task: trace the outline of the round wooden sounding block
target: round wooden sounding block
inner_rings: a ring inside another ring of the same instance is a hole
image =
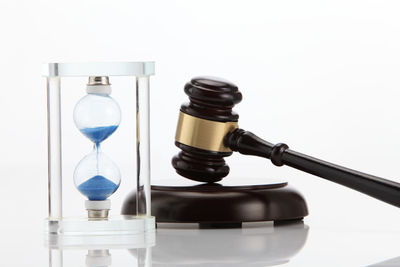
[[[247,184],[237,181],[228,178],[219,183],[201,184],[182,179],[168,180],[153,184],[151,188],[152,213],[158,223],[199,223],[202,228],[211,228],[240,227],[243,222],[249,222],[272,221],[276,223],[282,223],[290,221],[302,220],[308,213],[306,202],[302,195],[296,190],[285,182],[253,179],[242,179],[256,182]],[[122,208],[122,214],[127,215],[136,215],[136,197],[135,193],[131,193],[125,201]]]

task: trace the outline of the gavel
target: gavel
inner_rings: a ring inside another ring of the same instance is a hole
[[[189,97],[190,102],[181,105],[175,140],[175,144],[181,151],[172,160],[172,164],[178,174],[189,179],[205,183],[216,183],[229,174],[229,167],[223,159],[236,151],[242,154],[257,156],[269,159],[276,166],[286,165],[345,186],[400,208],[400,183],[350,169],[309,156],[292,150],[284,143],[273,144],[262,139],[253,134],[238,127],[238,114],[231,109],[242,100],[242,95],[237,86],[226,80],[213,77],[195,77],[184,86],[184,91]]]

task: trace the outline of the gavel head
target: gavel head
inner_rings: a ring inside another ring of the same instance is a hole
[[[229,167],[225,162],[224,157],[231,155],[232,151],[228,147],[224,146],[224,137],[230,132],[238,127],[238,120],[239,116],[231,109],[242,100],[242,96],[237,86],[230,82],[219,78],[209,77],[196,77],[185,85],[184,90],[189,97],[190,102],[182,105],[180,109],[179,119],[176,133],[175,144],[181,150],[179,154],[173,157],[172,164],[177,173],[189,179],[198,181],[211,183],[219,181],[229,173]]]

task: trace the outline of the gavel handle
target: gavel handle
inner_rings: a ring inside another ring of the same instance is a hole
[[[224,144],[232,150],[240,152],[241,154],[252,155],[271,159],[272,163],[277,166],[281,166],[286,165],[331,181],[353,189],[400,208],[400,183],[360,172],[337,165],[306,155],[300,153],[289,149],[287,145],[281,143],[275,145],[263,140],[252,133],[241,129],[236,129],[225,136]]]

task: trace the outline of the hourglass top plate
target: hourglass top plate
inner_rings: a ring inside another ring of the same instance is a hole
[[[108,62],[86,63],[49,63],[43,64],[43,68],[42,75],[45,77],[68,77],[91,76],[149,76],[154,74],[155,63],[151,61],[146,62]]]

